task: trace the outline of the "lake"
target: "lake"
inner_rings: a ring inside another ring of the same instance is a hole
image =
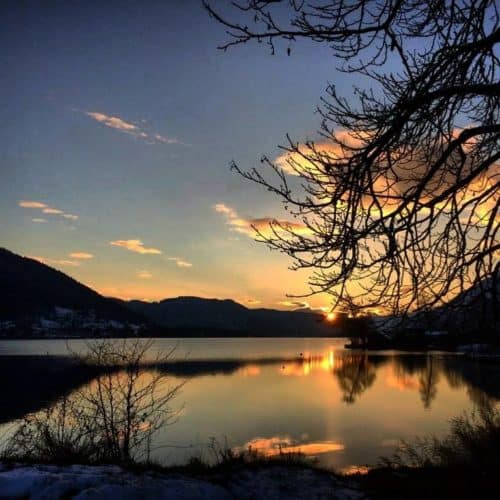
[[[167,369],[172,384],[187,381],[171,405],[180,410],[178,421],[158,432],[153,443],[154,455],[165,463],[181,463],[193,456],[210,457],[208,445],[213,437],[223,446],[258,449],[267,454],[279,453],[279,449],[303,452],[316,457],[321,464],[344,470],[377,463],[380,455],[390,455],[399,441],[431,433],[439,435],[447,430],[451,418],[485,403],[496,405],[500,400],[499,365],[475,362],[450,353],[363,352],[343,349],[347,339],[216,338],[210,339],[155,339],[154,348],[161,350],[176,348]],[[58,376],[51,380],[41,355],[67,355],[67,343],[63,340],[0,341],[0,422],[5,436],[27,412],[38,411],[65,393],[69,393],[88,381]],[[72,350],[84,350],[84,341],[74,340],[68,343]],[[32,357],[38,363],[32,368]],[[35,371],[26,376],[28,368]]]

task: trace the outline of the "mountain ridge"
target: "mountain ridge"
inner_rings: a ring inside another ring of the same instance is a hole
[[[108,334],[110,329],[116,334],[140,334],[176,336],[210,335],[217,336],[300,336],[331,336],[339,333],[323,321],[323,316],[313,312],[282,311],[264,308],[250,309],[232,299],[209,299],[193,296],[183,296],[152,302],[137,300],[126,301],[115,298],[105,297],[66,274],[34,259],[18,255],[4,248],[0,248],[0,286],[5,293],[0,305],[0,335],[19,331],[21,335],[70,334],[95,335]]]

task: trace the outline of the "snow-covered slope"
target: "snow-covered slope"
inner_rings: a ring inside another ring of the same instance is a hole
[[[265,499],[325,499],[360,500],[367,497],[353,485],[340,480],[331,474],[306,468],[271,466],[260,469],[251,468],[240,470],[228,476],[214,478],[214,482],[193,478],[179,474],[165,474],[153,473],[135,474],[127,472],[116,466],[86,466],[76,465],[67,467],[49,466],[20,466],[12,468],[3,468],[0,464],[0,499],[60,500],[70,498],[76,500],[106,500],[110,499],[143,500],[154,499],[187,500]]]

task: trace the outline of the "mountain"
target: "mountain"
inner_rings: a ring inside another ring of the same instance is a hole
[[[331,336],[337,334],[336,330],[324,322],[321,315],[310,312],[281,311],[269,309],[249,309],[231,300],[206,299],[195,297],[178,297],[152,303],[135,300],[129,302],[105,297],[63,273],[33,259],[17,255],[0,247],[0,285],[2,292],[0,303],[0,334],[24,336],[33,335],[72,335],[129,334],[133,332],[145,335],[192,336],[237,336],[244,335],[267,336]]]
[[[321,314],[310,312],[282,311],[270,309],[249,309],[232,300],[207,299],[196,297],[180,297],[166,299],[159,302],[146,302],[135,300],[124,303],[132,310],[144,316],[161,327],[172,329],[200,329],[204,328],[244,334],[266,336],[280,336],[284,335],[297,336],[331,336],[336,333],[332,326],[325,323]]]
[[[96,324],[106,320],[115,322],[114,326],[126,323],[144,323],[144,318],[110,298],[106,298],[63,273],[33,259],[17,255],[0,247],[0,288],[2,292],[2,297],[0,301],[0,320],[10,320],[17,323],[22,322],[26,324],[38,320],[44,320],[46,325],[53,323],[53,327],[70,322],[75,323],[76,318],[84,322],[89,326],[92,321]]]

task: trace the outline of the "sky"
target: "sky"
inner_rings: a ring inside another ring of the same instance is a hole
[[[328,306],[328,296],[294,299],[286,296],[307,293],[307,273],[289,271],[290,259],[253,240],[250,224],[269,218],[288,219],[278,199],[229,170],[232,159],[245,169],[258,165],[262,154],[277,159],[288,132],[295,140],[316,139],[321,119],[315,111],[329,81],[345,95],[353,88],[347,76],[337,71],[328,48],[310,43],[296,45],[290,57],[283,51],[273,56],[263,45],[249,44],[223,52],[216,47],[226,39],[223,27],[209,17],[198,0],[145,1],[0,2],[0,103],[0,245],[22,255],[34,257],[66,273],[103,294],[128,299],[158,300],[183,295],[233,299],[249,307],[295,308],[303,300],[313,307]],[[223,13],[226,2],[215,2]]]

